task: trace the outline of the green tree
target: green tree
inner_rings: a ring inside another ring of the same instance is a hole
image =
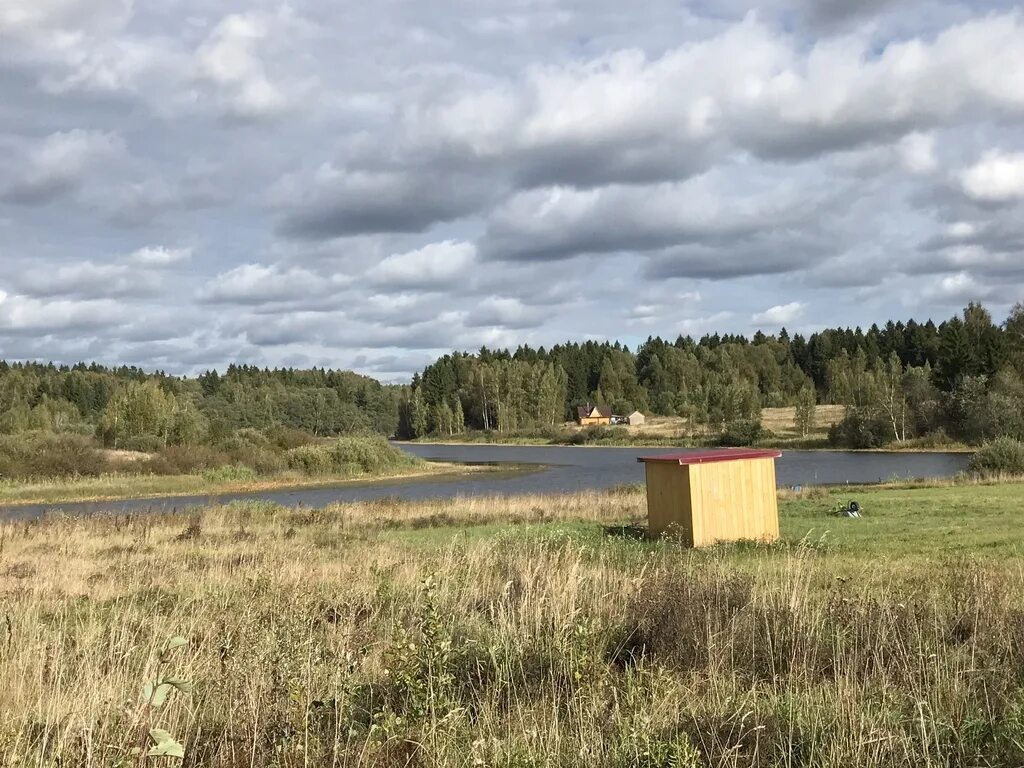
[[[117,391],[104,410],[99,425],[106,443],[116,448],[126,439],[145,436],[158,436],[166,442],[173,417],[175,406],[175,399],[163,391],[155,381],[130,382]]]
[[[800,390],[797,400],[795,418],[796,426],[801,435],[806,438],[814,429],[816,416],[816,393],[812,384],[808,383]]]

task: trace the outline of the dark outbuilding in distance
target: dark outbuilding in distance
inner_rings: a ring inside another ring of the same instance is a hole
[[[655,537],[667,533],[679,536],[687,546],[702,547],[721,542],[744,540],[774,541],[780,535],[776,489],[775,462],[782,454],[778,450],[721,448],[638,458],[645,466],[648,503],[648,536]]]

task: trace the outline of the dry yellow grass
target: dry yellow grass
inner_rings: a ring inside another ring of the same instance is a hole
[[[1019,557],[983,562],[930,560],[947,542],[936,534],[934,549],[913,567],[858,551],[853,559],[816,544],[693,552],[604,533],[602,526],[642,520],[644,496],[636,489],[562,496],[348,504],[325,510],[288,510],[258,503],[206,509],[191,519],[171,516],[64,519],[0,525],[0,766],[166,765],[169,760],[133,754],[157,725],[184,742],[188,766],[690,766],[822,766],[1015,765],[1024,760],[1024,574]],[[172,693],[165,708],[154,711],[140,704],[139,690],[155,672],[158,652],[172,634],[187,638],[166,670],[195,684],[193,694]],[[802,496],[784,514],[800,516],[812,501]],[[973,487],[993,504],[1005,495]]]

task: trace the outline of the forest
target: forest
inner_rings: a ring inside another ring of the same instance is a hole
[[[707,335],[697,340],[682,335],[673,341],[651,336],[634,351],[616,342],[571,342],[544,349],[488,350],[444,356],[415,377],[400,408],[399,436],[453,435],[467,429],[514,433],[526,429],[547,430],[572,417],[576,405],[589,404],[608,405],[623,415],[637,409],[650,414],[680,417],[710,435],[746,436],[746,442],[764,437],[758,422],[763,407],[796,406],[797,418],[809,430],[816,403],[845,405],[847,417],[829,435],[834,445],[864,449],[925,438],[939,444],[951,440],[974,444],[1000,436],[1024,438],[1024,305],[1019,305],[999,324],[984,306],[974,303],[944,322],[888,321],[883,327],[826,329],[806,336],[781,330],[777,335]]]
[[[1024,304],[999,323],[981,304],[972,304],[942,323],[888,321],[883,327],[826,329],[809,334],[707,335],[699,339],[650,337],[633,351],[620,343],[588,341],[557,344],[550,347],[445,354],[406,385],[388,385],[347,371],[275,369],[237,365],[191,377],[89,364],[0,363],[0,477],[94,474],[110,469],[100,449],[147,453],[153,458],[137,468],[165,474],[231,465],[267,474],[300,459],[289,452],[330,437],[361,435],[404,438],[444,437],[475,430],[506,437],[559,429],[581,403],[608,405],[617,413],[641,412],[678,418],[706,440],[744,443],[771,440],[759,424],[762,407],[796,406],[797,422],[810,430],[817,404],[845,405],[845,418],[830,431],[832,445],[870,449],[893,444],[978,444],[999,437],[1024,438]]]

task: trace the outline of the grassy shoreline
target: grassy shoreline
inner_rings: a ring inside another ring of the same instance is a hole
[[[36,481],[0,481],[0,506],[12,508],[42,504],[115,501],[183,496],[224,494],[338,486],[379,481],[462,474],[491,470],[491,467],[437,462],[425,462],[412,468],[407,467],[388,472],[355,475],[349,474],[334,474],[310,476],[288,471],[274,476],[240,479],[212,479],[202,474],[174,475],[143,475],[124,473],[114,473],[92,478],[64,478]]]
[[[674,440],[669,439],[654,441],[642,440],[609,440],[577,444],[539,438],[514,438],[506,440],[491,440],[467,435],[466,439],[431,439],[421,438],[405,441],[396,441],[396,445],[411,444],[458,446],[471,445],[485,445],[503,447],[530,447],[631,448],[667,448],[694,449],[720,447],[717,443],[710,441]],[[753,447],[772,448],[783,450],[820,451],[850,453],[974,453],[978,448],[959,443],[935,446],[892,446],[865,449],[836,447],[825,442],[811,441],[802,443],[793,441],[757,441]]]

